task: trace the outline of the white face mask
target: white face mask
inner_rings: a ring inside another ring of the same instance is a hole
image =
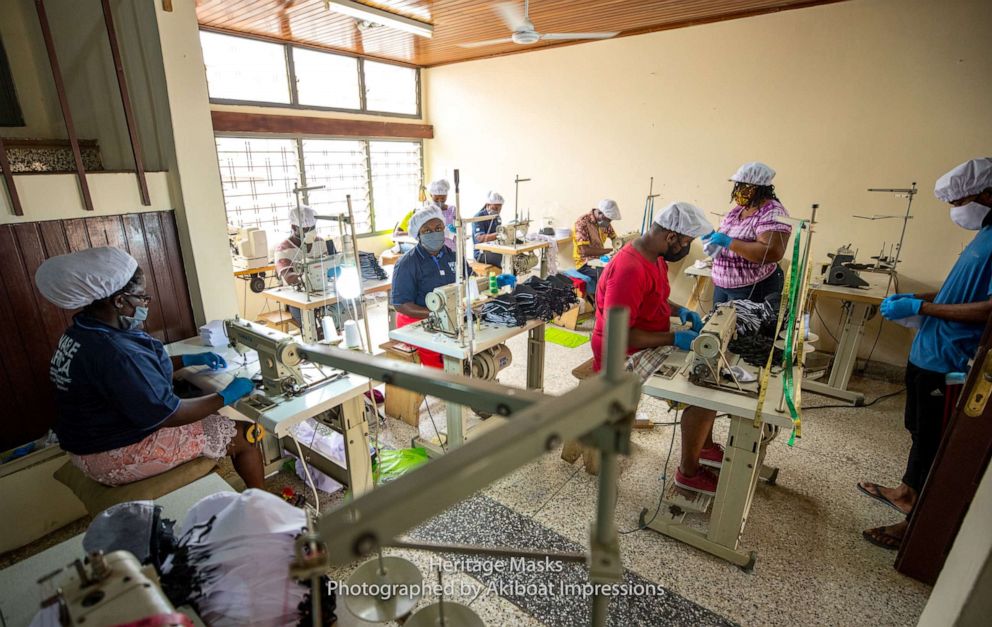
[[[954,223],[962,228],[973,231],[981,229],[983,221],[990,210],[990,208],[977,202],[973,201],[963,205],[950,208],[950,218]]]
[[[304,233],[302,241],[307,247],[311,246],[315,243],[316,239],[316,232],[312,230]]]

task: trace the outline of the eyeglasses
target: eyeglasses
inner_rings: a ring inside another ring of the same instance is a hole
[[[142,294],[126,293],[126,292],[122,294],[126,297],[129,297],[137,299],[142,303],[146,305],[152,301],[153,297],[147,294]]]

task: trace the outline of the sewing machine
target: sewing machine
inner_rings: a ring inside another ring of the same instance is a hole
[[[615,239],[611,240],[613,244],[614,253],[627,244],[638,238],[641,234],[638,232],[634,231],[618,235]]]
[[[496,233],[497,237],[496,240],[498,244],[511,246],[523,242],[525,237],[529,230],[530,220],[520,220],[503,224],[497,227]]]
[[[301,361],[294,339],[289,335],[263,325],[236,318],[224,321],[225,330],[231,346],[239,353],[243,355],[250,350],[257,351],[263,386],[266,394],[255,393],[246,397],[238,402],[238,409],[256,421],[262,413],[276,405],[272,397],[298,394],[305,388],[306,382],[299,368]]]
[[[293,271],[302,278],[296,285],[297,290],[309,293],[323,293],[328,291],[330,284],[334,283],[333,270],[341,267],[345,261],[344,254],[335,254],[315,256],[311,254],[293,262]],[[330,271],[332,277],[328,276]]]
[[[264,230],[253,227],[237,227],[229,226],[229,242],[231,250],[234,270],[241,271],[264,267],[270,265],[270,261],[267,240],[267,235]]]
[[[452,283],[447,285],[436,288],[425,296],[426,306],[430,312],[428,318],[424,320],[424,328],[430,331],[442,333],[451,336],[457,336],[459,324],[457,312],[459,297],[464,299],[465,291],[464,286]],[[475,288],[470,287],[474,304],[476,300],[482,292],[488,289],[488,277],[474,278],[470,277],[465,280],[475,282]]]
[[[135,556],[127,551],[114,551],[105,555],[100,552],[89,554],[84,562],[78,558],[70,565],[46,576],[38,582],[43,585],[54,585],[55,593],[42,602],[42,608],[58,605],[59,623],[67,627],[71,625],[123,625],[152,624],[164,627],[192,627],[193,623],[189,617],[176,611],[161,589],[158,578],[153,565],[142,567]]]
[[[690,368],[690,381],[698,385],[721,385],[721,366],[725,365],[729,366],[727,354],[729,354],[728,345],[736,334],[736,310],[731,303],[725,303],[718,306],[705,323],[702,329],[691,344],[692,360]]]
[[[869,283],[862,278],[856,270],[868,268],[866,266],[854,263],[856,252],[848,245],[838,248],[835,253],[827,253],[831,260],[831,264],[824,272],[824,282],[829,285],[834,285],[857,288],[869,288]]]

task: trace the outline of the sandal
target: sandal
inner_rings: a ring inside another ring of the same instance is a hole
[[[866,530],[862,532],[863,537],[869,542],[874,545],[889,550],[899,550],[903,537],[895,536],[885,531],[887,527],[883,526]]]
[[[876,484],[868,482],[858,482],[857,487],[859,492],[888,506],[902,514],[907,514],[908,512],[902,510],[894,503],[883,495],[880,490],[880,486]]]

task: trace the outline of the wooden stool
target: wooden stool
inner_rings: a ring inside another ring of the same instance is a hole
[[[488,277],[491,271],[498,275],[502,273],[502,269],[497,266],[486,264],[476,261],[469,261],[469,264],[476,276],[481,277]]]
[[[295,326],[295,322],[290,313],[281,309],[276,311],[261,313],[256,321],[269,327],[274,328],[285,333],[289,332],[291,328]]]
[[[83,504],[89,514],[94,516],[111,506],[123,502],[137,500],[152,500],[174,491],[212,472],[217,466],[217,461],[206,457],[199,457],[153,477],[116,487],[104,485],[86,476],[71,462],[67,462],[52,474],[55,479],[67,486]]]
[[[561,455],[562,459],[570,464],[574,463],[579,457],[583,457],[586,472],[592,475],[598,475],[599,471],[600,457],[597,449],[584,445],[578,440],[569,440],[564,443]],[[594,361],[592,357],[590,359],[572,370],[572,375],[577,379],[582,380],[594,376],[593,365]]]
[[[424,396],[416,392],[386,383],[385,390],[385,405],[384,410],[387,416],[397,418],[412,426],[419,427],[420,408],[424,400]],[[415,348],[400,342],[388,341],[378,347],[384,351],[384,355],[388,358],[415,364],[419,364],[420,360]]]

